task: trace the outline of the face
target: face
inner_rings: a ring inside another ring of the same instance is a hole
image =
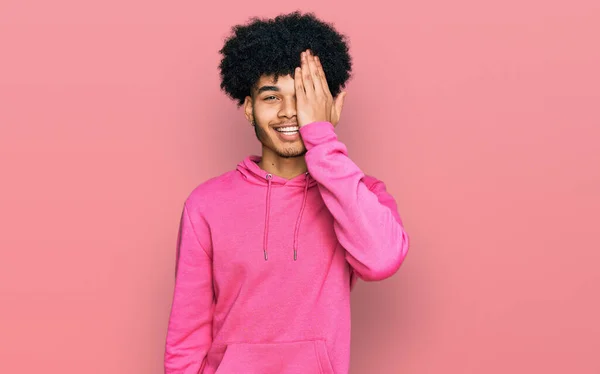
[[[252,95],[247,97],[244,105],[246,117],[249,121],[254,120],[256,136],[263,146],[263,152],[270,152],[279,157],[286,158],[301,157],[306,153],[306,149],[298,131],[296,112],[296,100],[294,78],[290,75],[279,76],[276,83],[272,76],[262,76],[253,90]]]

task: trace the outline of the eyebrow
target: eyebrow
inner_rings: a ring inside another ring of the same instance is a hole
[[[259,94],[266,91],[280,91],[279,87],[275,86],[272,86],[266,85],[261,87],[257,90],[257,94]]]

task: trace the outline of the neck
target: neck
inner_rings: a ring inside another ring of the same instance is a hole
[[[260,168],[271,174],[287,179],[291,179],[303,173],[307,172],[307,168],[304,155],[296,157],[287,158],[279,156],[271,152],[267,152],[263,149],[261,161],[258,164]]]

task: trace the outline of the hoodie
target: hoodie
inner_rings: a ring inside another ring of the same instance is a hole
[[[408,251],[408,238],[398,213],[395,200],[387,191],[383,182],[363,173],[349,157],[345,145],[338,139],[330,122],[314,122],[299,128],[307,152],[305,156],[308,172],[288,180],[264,171],[258,165],[260,156],[250,156],[239,163],[236,169],[204,182],[194,189],[184,203],[177,244],[176,279],[165,348],[165,374],[337,374],[348,373],[350,357],[350,292],[356,280],[377,281],[390,277],[398,270]]]

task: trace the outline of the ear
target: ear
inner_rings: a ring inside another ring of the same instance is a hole
[[[245,97],[244,106],[244,110],[246,119],[252,124],[254,120],[253,111],[253,101],[250,95]]]
[[[338,114],[338,116],[341,115],[345,99],[347,93],[348,92],[344,91],[339,94],[338,95],[335,100],[335,104],[334,104]]]
[[[342,91],[344,92],[339,93],[337,97],[334,100],[334,104],[332,108],[331,118],[331,122],[334,126],[335,127],[338,123],[340,119],[346,95],[346,91]]]

